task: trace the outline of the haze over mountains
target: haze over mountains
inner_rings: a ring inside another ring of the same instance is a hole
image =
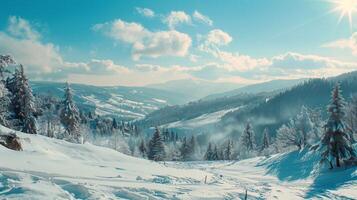
[[[94,109],[96,114],[103,115],[114,116],[121,119],[128,120],[139,119],[144,117],[150,113],[166,106],[181,105],[201,99],[207,100],[227,96],[234,96],[242,92],[249,91],[256,93],[264,91],[268,92],[289,87],[303,81],[302,79],[298,80],[271,81],[263,84],[255,84],[243,87],[237,84],[231,83],[217,83],[199,80],[185,79],[141,87],[113,86],[98,86],[79,84],[71,84],[75,94],[74,98],[79,107],[83,108],[88,111]],[[31,83],[34,94],[50,94],[60,98],[63,96],[64,83],[37,81],[32,81]]]

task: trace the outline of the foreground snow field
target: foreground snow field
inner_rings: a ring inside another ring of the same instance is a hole
[[[23,145],[24,151],[20,152],[13,151],[0,146],[0,199],[154,199],[239,199],[244,197],[246,189],[248,193],[248,199],[357,199],[357,168],[352,168],[318,172],[314,167],[319,158],[313,154],[306,152],[294,152],[276,155],[269,158],[257,158],[236,162],[179,162],[157,163],[142,159],[127,156],[113,150],[88,144],[80,145],[36,135],[18,133]],[[2,132],[9,132],[7,128],[1,127]]]

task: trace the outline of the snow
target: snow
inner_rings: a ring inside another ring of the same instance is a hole
[[[243,198],[247,189],[249,199],[357,199],[357,168],[352,168],[333,170],[317,170],[318,155],[305,151],[279,154],[267,158],[261,157],[240,161],[200,162],[165,162],[157,163],[142,159],[131,157],[107,148],[95,146],[91,144],[75,144],[38,135],[30,135],[17,132],[23,144],[24,151],[13,151],[0,146],[0,199],[118,199],[236,199]],[[0,126],[1,131],[8,132],[12,131]],[[203,182],[207,175],[207,183]]]
[[[110,115],[114,113],[118,115],[119,115],[131,118],[136,119],[144,117],[145,115],[146,114],[155,110],[159,109],[159,107],[146,103],[138,102],[126,99],[121,96],[123,95],[114,94],[110,94],[111,96],[109,99],[105,100],[100,100],[95,97],[97,96],[91,95],[87,96],[83,96],[81,97],[87,101],[87,103],[94,104],[96,108],[95,112],[99,115]],[[160,102],[158,103],[162,103],[164,102]]]
[[[231,112],[239,109],[242,107],[239,107],[237,108],[222,110],[216,112],[204,114],[192,119],[180,121],[173,122],[168,124],[162,126],[169,128],[181,128],[192,129],[201,127],[214,124],[220,121],[223,116],[229,112]]]

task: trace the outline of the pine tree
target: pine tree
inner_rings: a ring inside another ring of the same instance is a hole
[[[180,148],[180,152],[182,160],[186,161],[189,160],[190,156],[189,154],[190,154],[189,150],[190,152],[189,142],[188,144],[187,139],[188,138],[184,137]]]
[[[163,141],[161,137],[160,131],[157,127],[153,136],[149,143],[149,147],[148,158],[151,160],[157,161],[161,161],[164,160],[165,156],[165,149]]]
[[[215,145],[213,152],[212,159],[213,160],[219,160],[219,154],[217,146]]]
[[[357,131],[357,95],[353,95],[355,96],[352,96],[351,102],[349,103],[347,113],[347,120],[346,120],[348,132],[350,132],[350,139],[352,143],[355,143],[357,138],[356,139]]]
[[[15,60],[9,55],[0,55],[0,80],[5,80],[5,74],[10,72],[6,68],[7,66],[11,64],[16,64]]]
[[[335,158],[335,163],[337,167],[340,167],[340,160],[346,158],[350,158],[355,157],[355,152],[349,140],[349,136],[346,132],[345,124],[343,120],[345,116],[345,103],[344,99],[341,94],[340,88],[338,83],[332,91],[332,97],[330,105],[328,107],[329,118],[325,126],[325,132],[321,142],[323,148],[325,148],[322,154],[322,161],[328,160],[331,167],[333,167],[331,158]]]
[[[213,160],[214,155],[213,157],[213,155],[214,153],[212,149],[212,145],[213,144],[209,143],[207,149],[207,150],[204,157],[205,160],[209,160],[209,161]]]
[[[7,81],[7,86],[9,90],[12,94],[11,104],[11,108],[14,113],[14,121],[16,121],[14,125],[17,129],[27,133],[33,134],[37,134],[37,126],[35,116],[35,111],[36,113],[35,107],[34,98],[32,94],[32,91],[27,78],[24,72],[24,68],[21,64],[18,68],[15,69],[15,72],[13,77]]]
[[[295,122],[295,126],[296,130],[300,136],[301,141],[301,145],[304,147],[308,145],[309,145],[309,140],[311,140],[312,136],[313,129],[313,125],[308,112],[307,108],[304,106],[302,106],[300,114],[297,115]]]
[[[65,129],[65,133],[69,140],[74,142],[78,142],[80,143],[81,136],[80,127],[80,121],[79,112],[77,107],[73,100],[73,96],[72,91],[69,84],[67,82],[66,84],[64,98],[62,102],[62,106],[60,116],[60,120],[63,125]]]
[[[116,119],[117,118],[113,118],[112,123],[112,128],[114,129],[118,129],[119,127],[118,123]]]
[[[188,149],[189,147],[188,153],[189,151],[189,160],[195,160],[196,152],[196,140],[194,136],[192,134],[189,145]]]
[[[261,150],[262,151],[265,149],[269,148],[270,144],[270,142],[269,133],[267,128],[265,128],[263,134],[263,138]]]
[[[9,126],[8,121],[8,120],[10,113],[10,102],[9,93],[7,89],[3,83],[1,81],[0,83],[0,124],[4,126]]]
[[[227,143],[224,153],[224,159],[227,160],[231,160],[232,158],[232,153],[233,145],[231,140],[228,140]]]
[[[241,146],[242,144],[245,149],[245,150],[249,152],[250,151],[254,150],[256,146],[255,143],[255,139],[254,132],[250,123],[247,123],[247,124],[243,133],[240,140],[241,142]]]
[[[145,143],[143,139],[142,138],[139,148],[139,150],[142,157],[146,157],[147,151]]]
[[[9,125],[8,119],[9,119],[11,114],[10,107],[11,98],[10,100],[10,94],[7,88],[6,87],[6,80],[5,82],[6,77],[5,74],[10,72],[5,68],[10,64],[16,64],[16,63],[11,56],[7,55],[0,55],[0,124],[8,127]]]

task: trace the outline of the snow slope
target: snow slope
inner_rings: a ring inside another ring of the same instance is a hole
[[[219,122],[224,115],[229,112],[235,111],[241,108],[242,107],[237,107],[237,108],[222,110],[216,112],[208,113],[204,114],[192,119],[186,120],[182,120],[163,125],[161,126],[163,127],[172,128],[189,129],[204,128],[202,127],[208,128]]]
[[[243,198],[247,189],[249,199],[355,199],[357,195],[357,172],[355,167],[344,170],[318,172],[312,167],[317,163],[317,158],[314,154],[305,152],[294,152],[276,155],[269,158],[262,157],[236,162],[179,162],[157,163],[124,155],[113,150],[88,144],[74,144],[41,136],[18,133],[24,145],[24,151],[20,152],[13,151],[0,146],[0,199],[154,199],[236,199]],[[11,130],[1,127],[0,129],[6,132]],[[207,182],[203,183],[206,175]]]

